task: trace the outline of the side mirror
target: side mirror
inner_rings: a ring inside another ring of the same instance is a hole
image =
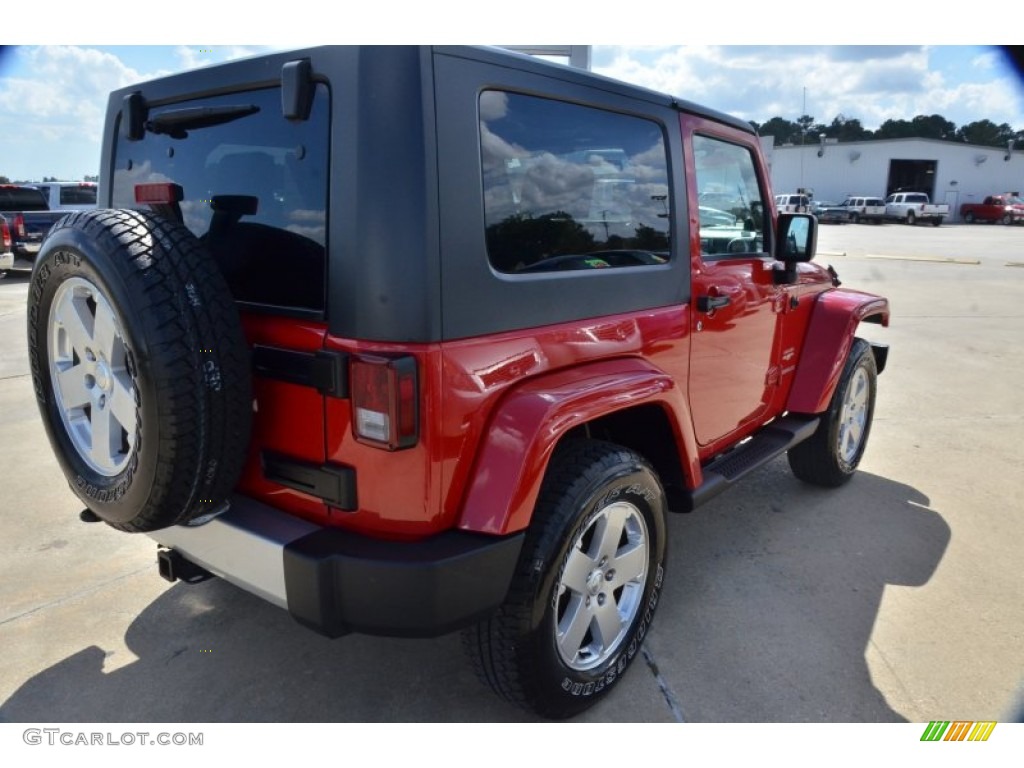
[[[812,260],[816,250],[817,220],[812,214],[800,214],[782,213],[778,216],[776,236],[776,258],[788,265]]]

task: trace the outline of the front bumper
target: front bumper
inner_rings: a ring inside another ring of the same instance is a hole
[[[175,526],[150,533],[151,538],[189,561],[289,611],[297,621],[331,638],[352,632],[409,637],[437,636],[471,624],[504,602],[525,536],[521,533],[499,538],[453,530],[416,542],[382,541],[339,529],[320,527],[243,496],[234,496],[228,512],[198,527]]]

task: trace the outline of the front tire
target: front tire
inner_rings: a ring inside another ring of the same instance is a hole
[[[827,487],[838,487],[848,482],[855,472],[865,451],[872,423],[877,384],[877,368],[870,344],[862,339],[855,339],[830,404],[813,436],[789,450],[788,458],[791,469],[796,477],[810,484]]]
[[[655,472],[637,453],[613,444],[594,441],[571,441],[559,447],[551,461],[506,603],[493,616],[464,632],[463,642],[481,678],[505,699],[550,718],[566,718],[584,711],[606,695],[635,657],[651,623],[663,583],[666,545],[664,492]]]

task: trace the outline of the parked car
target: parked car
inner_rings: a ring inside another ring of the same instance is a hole
[[[14,265],[13,240],[10,227],[6,218],[0,213],[0,278],[4,277],[7,273]]]
[[[0,213],[7,219],[12,238],[12,249],[14,256],[13,269],[30,270],[44,238],[54,223],[65,214],[59,211],[50,211],[43,195],[40,191],[30,186],[11,184],[0,184]]]
[[[949,214],[949,204],[931,204],[928,194],[919,192],[902,192],[889,195],[886,199],[885,203],[887,219],[898,221],[912,226],[919,221],[930,221],[933,226],[939,226],[944,218]]]
[[[963,203],[960,208],[960,215],[965,223],[970,224],[979,221],[994,223],[996,222],[1009,225],[1024,222],[1024,200],[1014,194],[989,195],[980,203]]]
[[[95,208],[97,197],[97,186],[96,182],[74,181],[62,181],[58,182],[34,182],[30,185],[40,190],[46,198],[49,210],[85,210]]]
[[[332,638],[352,632],[413,637],[460,631],[475,668],[498,695],[547,717],[573,716],[610,694],[639,652],[666,587],[667,514],[693,510],[783,453],[798,479],[833,488],[851,479],[866,449],[886,347],[854,336],[860,322],[888,324],[887,299],[840,287],[834,271],[814,262],[818,222],[808,213],[776,213],[760,140],[746,120],[586,72],[491,48],[367,46],[318,48],[262,55],[129,86],[110,94],[103,134],[99,209],[67,215],[44,241],[27,296],[29,359],[42,422],[71,489],[87,508],[81,519],[154,538],[160,574],[171,581],[219,576],[290,612],[302,624]],[[736,195],[732,222],[699,206],[724,190]],[[716,223],[691,231],[702,215]]]
[[[809,197],[804,194],[788,194],[780,194],[775,196],[775,204],[778,212],[782,213],[809,212],[811,203]]]
[[[885,202],[882,198],[866,196],[850,196],[841,205],[849,213],[849,219],[852,223],[869,222],[875,224],[881,224],[885,219]]]
[[[811,205],[811,211],[821,223],[847,223],[850,219],[848,211],[844,208],[833,202],[827,201],[814,201]]]

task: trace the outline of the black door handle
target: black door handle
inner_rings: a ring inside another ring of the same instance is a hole
[[[697,299],[697,307],[700,312],[707,313],[726,306],[730,304],[730,300],[729,296],[699,296]]]

